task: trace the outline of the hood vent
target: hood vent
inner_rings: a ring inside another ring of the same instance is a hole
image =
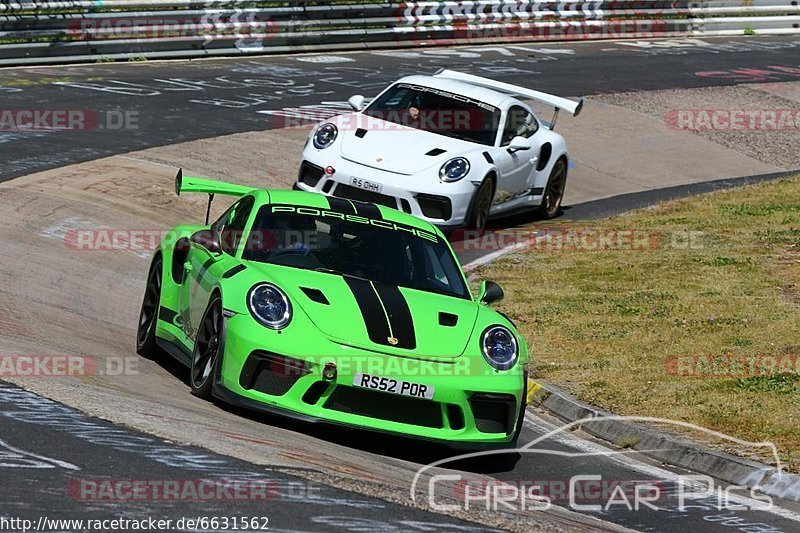
[[[304,294],[311,300],[318,303],[325,305],[330,305],[329,301],[322,291],[316,288],[300,287]]]
[[[355,135],[359,138],[364,138],[367,132],[367,130],[362,128],[358,128],[355,133]]]
[[[439,148],[435,148],[426,153],[427,156],[437,156],[442,154],[446,152],[447,151]]]
[[[443,312],[439,312],[439,325],[447,327],[453,327],[457,325],[458,320],[458,316],[454,314]]]

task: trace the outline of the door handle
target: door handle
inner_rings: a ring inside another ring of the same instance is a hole
[[[529,162],[532,164],[536,164],[536,163],[538,160],[538,156],[537,156],[530,158]]]

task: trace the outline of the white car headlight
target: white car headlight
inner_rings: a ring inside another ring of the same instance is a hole
[[[314,134],[313,141],[314,146],[318,149],[324,149],[330,146],[336,139],[338,135],[338,129],[333,123],[325,123],[318,128]]]
[[[441,180],[447,182],[455,182],[465,177],[469,173],[470,167],[469,161],[462,157],[458,157],[449,160],[440,168],[439,175]]]
[[[277,330],[282,329],[288,325],[292,317],[292,306],[286,294],[275,285],[268,283],[260,283],[251,288],[248,294],[248,307],[253,317],[261,324],[271,329]]]
[[[483,355],[487,362],[493,367],[498,370],[507,370],[513,367],[517,361],[518,357],[518,348],[517,341],[513,333],[507,327],[496,325],[488,328],[482,333],[481,340],[481,347]]]

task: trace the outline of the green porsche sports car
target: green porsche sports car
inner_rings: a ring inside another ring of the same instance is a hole
[[[152,258],[137,331],[137,353],[150,358],[166,352],[190,368],[191,393],[205,399],[217,398],[239,406],[313,422],[324,422],[443,442],[459,447],[515,444],[522,424],[526,399],[528,348],[510,320],[487,305],[504,297],[499,285],[484,281],[475,299],[448,242],[434,225],[387,207],[300,191],[260,189],[181,175],[176,176],[176,193],[194,192],[208,194],[209,206],[215,195],[230,195],[238,198],[216,222],[202,224],[176,226],[162,241]]]

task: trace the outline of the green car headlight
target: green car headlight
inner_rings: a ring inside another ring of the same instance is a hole
[[[277,330],[285,328],[291,320],[292,316],[292,307],[289,298],[283,291],[273,284],[267,283],[261,283],[251,288],[248,294],[248,307],[252,316],[260,323],[266,327],[272,329]]]
[[[519,354],[517,341],[514,335],[508,328],[498,325],[488,327],[482,334],[481,339],[481,347],[483,355],[487,362],[493,367],[498,370],[507,370],[511,368],[516,364]]]

